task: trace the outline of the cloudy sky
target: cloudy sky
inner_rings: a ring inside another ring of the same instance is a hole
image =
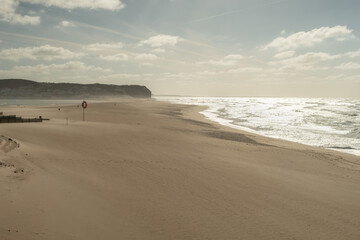
[[[146,85],[156,94],[211,96],[282,96],[305,97],[360,97],[360,1],[354,0],[152,0],[1,0],[0,9],[0,78],[24,78],[38,81],[57,82],[136,84]]]

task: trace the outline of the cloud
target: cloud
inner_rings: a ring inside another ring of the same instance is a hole
[[[109,69],[105,69],[98,67],[90,65],[86,65],[85,63],[77,61],[72,61],[62,64],[55,64],[47,65],[41,64],[33,66],[16,66],[11,70],[15,71],[31,73],[42,73],[49,74],[50,72],[57,71],[95,71],[106,72],[110,71]]]
[[[355,62],[347,62],[349,63],[344,63],[335,67],[336,69],[349,70],[360,69],[360,64]]]
[[[296,52],[294,51],[284,51],[286,52],[281,52],[275,55],[274,54],[274,58],[279,59],[283,59],[293,57]]]
[[[154,64],[152,63],[147,62],[143,62],[142,64],[141,62],[141,65],[146,66],[154,66]]]
[[[329,53],[319,52],[309,52],[302,55],[288,59],[287,59],[282,62],[288,62],[299,63],[310,64],[322,61],[324,61],[336,59],[340,57],[339,55],[330,55]]]
[[[177,36],[163,35],[156,35],[158,36],[153,36],[146,40],[144,40],[140,42],[140,46],[145,45],[149,45],[152,47],[159,47],[167,45],[174,46],[179,42],[183,40],[183,39]]]
[[[334,39],[337,41],[341,41],[352,38],[354,37],[352,29],[348,29],[347,26],[336,26],[332,27],[323,27],[311,30],[312,31],[304,32],[305,31],[295,33],[287,37],[279,37],[275,39],[270,43],[266,45],[263,49],[266,50],[270,48],[274,48],[281,51],[286,50],[292,49],[296,49],[300,47],[309,47],[313,46],[318,43],[320,43],[327,39]]]
[[[90,71],[97,72],[111,72],[111,69],[105,69],[98,67],[90,65],[86,65],[85,63],[77,61],[72,61],[62,64],[54,64],[48,65],[40,64],[33,66],[16,66],[9,70],[0,70],[0,74],[5,77],[30,77],[37,74],[40,78],[46,75],[56,74],[56,78],[60,78],[62,74],[71,74],[72,78],[78,76],[79,72],[86,73]],[[77,74],[74,76],[75,72]]]
[[[153,61],[157,59],[158,57],[156,55],[152,54],[137,54],[135,58],[135,59],[143,61]]]
[[[75,27],[76,25],[74,23],[64,20],[60,22],[58,26],[61,27]]]
[[[216,73],[218,72],[210,71],[199,71],[201,72],[197,72],[196,75],[205,76],[210,76],[218,74]]]
[[[125,7],[125,4],[123,3],[119,0],[19,0],[19,1],[28,3],[32,4],[36,4],[43,5],[47,7],[56,7],[66,9],[73,9],[77,8],[94,9],[115,10],[119,10]]]
[[[34,25],[38,25],[40,22],[40,17],[36,16],[23,15],[16,13],[16,10],[19,4],[19,2],[14,0],[3,0],[1,1],[0,14],[0,20],[6,22],[8,22],[12,24],[16,24],[27,25],[27,24]]]
[[[342,55],[344,56],[352,58],[359,57],[360,55],[360,49],[356,51],[351,51],[344,54]]]
[[[282,68],[284,69],[308,70],[313,69],[314,69],[314,65],[315,65],[321,62],[337,59],[341,57],[341,55],[331,55],[327,53],[319,52],[309,52],[302,55],[274,62],[284,66]]]
[[[0,51],[0,58],[15,61],[17,61],[21,59],[43,59],[49,61],[55,59],[69,59],[78,58],[84,55],[80,53],[76,53],[66,49],[59,47],[55,47],[48,45],[43,45],[45,46],[35,47],[16,48],[6,49]]]
[[[118,53],[120,54],[111,55],[107,55],[107,56],[102,55],[101,54],[100,59],[110,61],[127,61],[129,59],[128,55],[123,53]]]
[[[145,80],[146,81],[153,80],[154,76],[153,74],[145,73],[142,74],[138,73],[115,73],[113,74],[105,74],[101,76],[100,76],[96,79],[106,83],[123,84],[129,84],[129,80],[132,83],[143,84]]]
[[[16,13],[16,9],[17,10],[20,3],[36,4],[41,5],[48,7],[56,7],[66,9],[73,9],[77,8],[92,9],[92,10],[97,9],[112,10],[114,11],[119,10],[125,7],[125,4],[118,0],[1,0],[0,15],[0,20],[6,22],[13,24],[30,25],[36,25],[40,24],[41,20],[40,16],[23,15]]]
[[[99,77],[99,79],[104,80],[120,80],[127,79],[131,80],[134,79],[139,79],[143,77],[143,74],[132,74],[122,73],[118,73],[116,74],[104,75]]]
[[[262,68],[254,67],[241,67],[243,68],[231,69],[227,72],[232,73],[258,73],[263,71],[263,69]]]
[[[244,57],[241,55],[237,55],[233,54],[235,55],[228,55],[223,58],[219,60],[211,60],[204,62],[200,62],[197,64],[207,64],[219,66],[233,66],[238,64],[238,61],[243,59]]]
[[[119,42],[111,42],[107,43],[97,43],[89,44],[83,48],[89,51],[102,51],[111,50],[115,50],[123,48],[123,43]]]
[[[224,57],[224,60],[236,60],[234,61],[240,60],[244,58],[242,55],[237,55],[233,54],[235,55],[228,55]]]
[[[126,54],[125,54],[118,51],[124,47],[123,43],[119,42],[108,42],[106,43],[95,43],[84,46],[83,49],[92,53],[93,54],[98,55],[100,59],[108,61],[127,61],[130,57]]]
[[[158,53],[163,53],[167,50],[161,48],[158,48],[154,49],[150,52],[157,53],[160,54]]]

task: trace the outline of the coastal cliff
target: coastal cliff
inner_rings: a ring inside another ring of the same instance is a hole
[[[36,82],[30,80],[18,79],[4,79],[0,81],[0,98],[84,98],[113,97],[123,97],[128,96],[138,98],[151,98],[151,92],[147,87],[138,85],[122,85],[92,84],[61,83]]]

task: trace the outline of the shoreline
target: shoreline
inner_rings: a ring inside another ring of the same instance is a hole
[[[209,118],[204,114],[200,112],[203,112],[210,108],[206,106],[197,105],[193,105],[181,104],[164,101],[158,101],[176,105],[185,106],[189,106],[192,108],[186,117],[193,118],[198,121],[202,121],[207,123],[216,125],[220,128],[222,128],[229,131],[246,135],[256,138],[261,139],[265,142],[269,142],[274,141],[278,144],[282,143],[286,146],[295,144],[296,145],[307,147],[315,150],[324,151],[331,154],[332,153],[336,155],[338,154],[341,155],[345,154],[346,156],[350,156],[353,158],[358,158],[360,165],[360,156],[351,153],[345,152],[339,150],[310,145],[299,142],[292,141],[280,138],[278,138],[262,135],[254,131],[248,131],[244,129],[240,126],[237,129],[235,125],[228,125],[222,124],[216,121]]]
[[[321,141],[317,141],[310,143],[305,142],[303,138],[298,138],[298,140],[293,138],[286,135],[282,136],[279,136],[265,132],[254,130],[252,128],[239,125],[232,123],[232,120],[224,118],[218,116],[219,112],[214,111],[214,106],[206,105],[201,105],[204,103],[200,103],[199,107],[200,106],[207,107],[200,112],[205,118],[209,120],[218,124],[232,128],[240,131],[252,133],[258,135],[265,137],[297,143],[306,145],[308,146],[331,150],[344,153],[349,154],[360,157],[360,151],[358,148],[354,148],[349,142],[350,145],[338,146],[335,144],[345,139],[340,139],[337,142],[335,137],[332,142],[325,143]],[[170,99],[162,99],[160,98],[156,101],[161,101],[168,102],[176,104],[182,104]],[[184,105],[193,105],[188,102]],[[272,125],[267,125],[267,127],[272,127]],[[255,96],[254,99],[258,99]],[[196,102],[193,104],[196,105]],[[244,98],[247,99],[247,97]]]
[[[150,100],[127,100],[120,102],[90,104],[86,110],[86,122],[82,121],[82,111],[76,106],[51,106],[6,108],[11,114],[24,115],[28,114],[41,115],[52,120],[42,123],[0,124],[1,135],[7,136],[0,140],[0,168],[0,238],[9,239],[220,239],[339,239],[343,238],[357,240],[360,236],[360,221],[357,215],[360,196],[360,159],[354,155],[261,136],[227,127],[207,119],[199,113],[201,106],[182,105]],[[18,148],[8,138],[19,144]]]
[[[223,124],[215,120],[212,120],[204,114],[200,112],[204,117],[206,119],[208,119],[213,122],[230,128],[233,129],[243,132],[245,132],[257,135],[264,137],[269,138],[276,140],[287,141],[293,143],[295,143],[311,147],[328,150],[332,151],[339,152],[352,155],[358,157],[360,157],[360,155],[343,150],[340,148],[329,148],[318,146],[308,144],[285,139],[278,137],[274,137],[270,136],[262,135],[254,130],[241,126],[229,123],[230,124]],[[358,149],[350,148],[356,150]],[[204,113],[206,110],[205,108]]]

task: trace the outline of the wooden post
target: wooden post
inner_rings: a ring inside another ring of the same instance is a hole
[[[87,106],[87,102],[85,100],[82,102],[83,114],[83,121],[85,121],[85,109]]]

